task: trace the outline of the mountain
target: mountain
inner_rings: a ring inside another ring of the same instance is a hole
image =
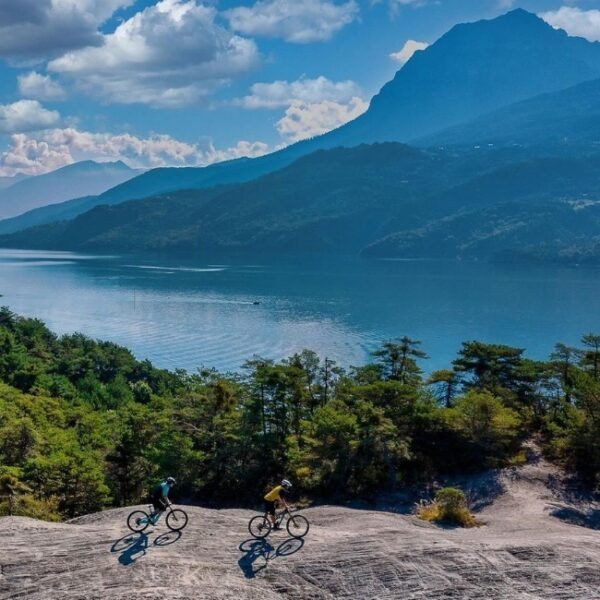
[[[415,201],[419,194],[438,191],[459,177],[451,171],[456,159],[398,144],[382,144],[317,152],[301,158],[290,166],[250,182],[201,190],[179,191],[149,199],[99,206],[70,221],[43,226],[1,237],[0,242],[11,246],[74,249],[110,248],[115,251],[142,250],[159,250],[184,251],[208,248],[231,248],[321,250],[357,247],[386,233],[385,222],[408,200]]]
[[[200,189],[222,184],[239,183],[251,180],[289,165],[296,159],[319,147],[315,140],[307,140],[265,156],[252,159],[242,158],[202,167],[187,167],[157,168],[128,179],[97,196],[88,196],[74,199],[32,210],[13,218],[0,221],[0,233],[11,233],[27,228],[66,219],[72,219],[96,206],[106,204],[111,205],[129,200],[145,198],[164,193],[185,189]]]
[[[327,135],[343,145],[381,141],[399,141],[408,142],[499,108],[543,93],[557,91],[600,76],[600,44],[569,36],[563,30],[556,30],[532,13],[517,9],[493,20],[457,25],[428,48],[417,53],[373,99],[368,111],[355,120]]]
[[[98,196],[87,196],[45,206],[31,210],[15,217],[0,220],[0,234],[5,234],[12,233],[40,225],[63,220],[68,220],[91,209],[97,205],[97,200]]]
[[[408,209],[420,217],[421,223],[416,227],[404,227],[369,245],[362,253],[367,257],[406,258],[461,258],[558,260],[565,262],[583,262],[600,262],[600,154],[576,159],[537,159],[499,169],[479,176],[465,184],[457,186]]]
[[[82,161],[56,170],[46,174],[27,178],[12,185],[0,191],[0,220],[16,216],[33,209],[61,202],[68,199],[98,194],[140,173],[131,169],[121,161],[105,163],[99,163],[92,161]]]
[[[585,81],[600,78],[600,44],[569,36],[563,31],[554,29],[535,15],[519,9],[492,20],[458,25],[425,50],[418,52],[373,99],[367,112],[356,120],[322,136],[301,142],[266,156],[253,159],[238,159],[200,168],[167,168],[155,169],[108,190],[97,198],[78,199],[75,203],[36,213],[0,226],[0,232],[7,233],[37,224],[74,217],[99,204],[113,204],[188,188],[198,189],[216,185],[245,182],[285,167],[298,158],[320,149],[329,149],[339,146],[352,146],[373,142],[418,140],[422,146],[424,137],[522,100],[574,86]],[[527,117],[537,115],[534,105]],[[429,143],[439,143],[433,137]]]
[[[556,92],[543,94],[484,115],[476,119],[425,137],[418,140],[418,144],[424,146],[478,144],[504,144],[535,145],[564,144],[579,145],[600,144],[600,79],[596,79]]]
[[[498,262],[547,262],[600,264],[600,202],[582,199],[578,200],[543,202],[535,201],[528,204],[517,201],[513,201],[459,211],[417,229],[394,234],[368,247],[362,254],[367,257],[404,258],[439,258],[484,259]]]
[[[276,172],[242,184],[176,192],[149,199],[99,206],[71,220],[38,227],[0,237],[0,246],[86,251],[191,253],[201,251],[234,250],[248,252],[308,252],[361,253],[370,258],[434,258],[447,257],[518,260],[522,259],[600,262],[600,152],[579,157],[530,157],[527,149],[421,150],[400,144],[387,143],[315,152]]]
[[[523,149],[422,150],[396,143],[387,143],[315,152],[276,172],[242,184],[175,192],[148,199],[98,206],[72,220],[38,227],[0,237],[1,246],[71,250],[122,252],[160,251],[178,253],[221,250],[285,252],[364,252],[366,256],[415,258],[447,256],[490,257],[501,251],[559,240],[566,245],[595,237],[599,228],[595,198],[600,190],[600,153],[574,159],[567,157],[533,158]]]
[[[10,177],[5,176],[0,177],[0,190],[2,190],[12,186],[21,181],[27,178],[27,176],[22,174],[18,174]]]
[[[548,214],[536,243],[554,247],[583,243],[592,233],[580,217],[589,213],[592,222],[595,208],[571,218],[575,201],[591,199],[599,189],[596,135],[600,111],[600,44],[568,36],[526,11],[516,10],[496,19],[457,26],[424,51],[418,52],[375,97],[364,116],[334,131],[260,158],[230,161],[203,168],[156,169],[117,186],[96,197],[85,197],[39,210],[5,222],[4,234],[24,226],[40,226],[0,238],[0,243],[12,246],[120,251],[159,250],[180,252],[205,249],[303,250],[364,252],[373,256],[422,256],[437,252],[486,257],[523,247],[528,229],[521,227],[514,236],[495,235],[506,225],[511,207],[516,217],[540,224],[539,215]],[[421,150],[400,144],[356,145],[363,140],[417,138],[422,145],[458,147]],[[475,227],[476,215],[490,225],[483,235],[494,242],[477,243],[477,227],[471,235],[466,224]],[[63,219],[59,224],[48,224],[51,219]],[[439,245],[438,239],[455,240]],[[559,228],[561,218],[569,227]]]

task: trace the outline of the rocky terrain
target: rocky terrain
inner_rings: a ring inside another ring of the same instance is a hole
[[[561,472],[535,454],[526,466],[490,473],[465,483],[483,526],[467,530],[432,525],[391,506],[377,512],[324,505],[302,511],[311,520],[311,530],[304,540],[291,539],[282,531],[272,533],[264,543],[249,538],[247,523],[253,512],[244,510],[212,510],[189,507],[190,523],[181,534],[169,532],[163,522],[142,534],[129,533],[124,520],[131,509],[116,509],[58,524],[17,517],[0,519],[0,598],[41,600],[140,599],[343,599],[445,599],[600,600],[600,505],[582,497],[563,478]]]

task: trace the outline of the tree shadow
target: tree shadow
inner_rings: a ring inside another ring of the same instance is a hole
[[[416,506],[423,501],[432,500],[438,490],[444,487],[456,487],[464,490],[471,512],[478,513],[491,505],[504,493],[506,489],[501,480],[504,471],[500,469],[488,469],[478,472],[471,472],[461,476],[453,475],[442,477],[426,484],[410,486],[402,490],[382,494],[379,498],[372,501],[364,500],[354,500],[344,505],[357,510],[380,511],[387,512],[405,516],[414,515]]]
[[[121,552],[117,560],[124,566],[128,566],[134,563],[140,558],[146,554],[148,547],[148,537],[144,532],[128,534],[116,541],[111,548],[111,552]]]
[[[493,504],[505,491],[505,487],[500,480],[501,472],[493,470],[485,472],[471,479],[468,483],[466,481],[464,488],[470,510],[476,513]]]
[[[596,530],[600,530],[600,509],[592,509],[585,511],[571,507],[559,505],[554,505],[554,508],[550,511],[550,515],[564,522],[574,525]]]
[[[588,484],[575,475],[551,475],[548,479],[548,487],[556,498],[562,502],[571,503],[592,503],[600,500],[598,493],[593,491]]]
[[[301,550],[305,542],[304,538],[289,538],[281,542],[275,549],[270,543],[265,540],[258,540],[253,538],[242,542],[239,546],[239,550],[245,554],[237,561],[245,577],[250,579],[255,577],[258,573],[266,568],[269,561],[278,558],[284,558],[292,555]]]

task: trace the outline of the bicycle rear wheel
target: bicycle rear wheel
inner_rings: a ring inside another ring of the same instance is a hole
[[[308,532],[310,526],[308,520],[304,516],[300,515],[294,515],[290,514],[289,518],[286,525],[286,528],[289,535],[296,538],[301,538],[305,536]]]
[[[270,533],[272,526],[269,519],[266,515],[264,516],[256,516],[251,519],[248,526],[249,531],[252,536],[258,539],[264,539]]]
[[[127,520],[127,524],[130,530],[138,533],[143,531],[149,526],[150,522],[149,516],[146,512],[139,510],[135,510],[129,514]]]
[[[188,516],[186,512],[180,509],[174,509],[168,513],[166,519],[166,523],[169,528],[174,531],[180,531],[187,525],[188,521]]]

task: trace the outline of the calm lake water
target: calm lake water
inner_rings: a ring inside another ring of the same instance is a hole
[[[524,347],[531,358],[546,358],[557,341],[575,345],[583,333],[600,331],[600,270],[585,268],[506,266],[446,261],[369,261],[356,258],[253,258],[249,260],[226,258],[167,262],[145,257],[101,257],[67,253],[0,250],[0,302],[19,314],[42,319],[57,333],[80,331],[91,337],[114,341],[131,349],[138,358],[149,358],[157,367],[193,369],[203,366],[236,371],[252,355],[280,359],[307,347],[346,366],[363,363],[382,341],[404,335],[419,339],[431,358],[421,364],[426,371],[449,366],[463,341],[475,339]]]

